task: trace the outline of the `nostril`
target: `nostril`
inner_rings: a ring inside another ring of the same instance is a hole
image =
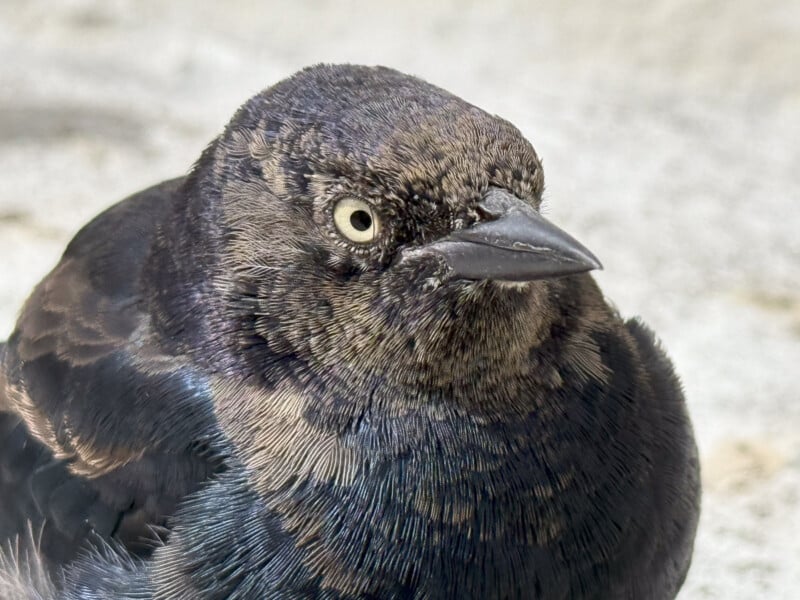
[[[518,203],[517,198],[510,192],[501,188],[491,186],[477,206],[477,211],[481,216],[481,220],[486,220],[488,221],[495,220],[507,213],[510,208]]]
[[[482,202],[477,205],[475,210],[478,220],[483,221],[491,221],[497,219],[500,215],[490,209],[492,208],[486,207]]]

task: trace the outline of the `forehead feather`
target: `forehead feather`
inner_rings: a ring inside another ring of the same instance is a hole
[[[477,108],[446,91],[418,79],[387,68],[346,65],[323,65],[308,68],[264,91],[245,104],[231,123],[227,132],[248,130],[259,140],[260,154],[272,154],[272,171],[276,166],[292,173],[299,179],[321,173],[336,176],[377,179],[386,187],[415,193],[452,194],[464,189],[479,190],[490,185],[500,185],[537,203],[543,184],[541,171],[535,151],[514,126]]]

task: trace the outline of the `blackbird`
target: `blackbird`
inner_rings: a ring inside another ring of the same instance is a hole
[[[620,318],[587,272],[601,266],[589,250],[540,215],[543,169],[534,149],[513,125],[419,79],[382,67],[315,65],[250,98],[186,176],[145,189],[105,211],[77,233],[53,271],[34,290],[0,356],[0,538],[7,540],[0,590],[8,597],[117,598],[540,598],[662,599],[675,597],[689,568],[699,509],[698,456],[679,381],[665,352],[642,322]]]

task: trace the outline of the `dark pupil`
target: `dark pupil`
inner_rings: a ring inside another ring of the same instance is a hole
[[[372,224],[372,219],[369,213],[365,211],[361,210],[357,210],[352,213],[350,217],[350,223],[356,230],[361,231],[365,231],[369,229]]]

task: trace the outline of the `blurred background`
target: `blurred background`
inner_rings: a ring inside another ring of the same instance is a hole
[[[382,64],[418,75],[516,123],[545,160],[548,216],[588,245],[606,265],[597,278],[624,315],[640,314],[659,332],[683,379],[700,446],[705,493],[694,562],[681,599],[798,598],[800,586],[800,32],[800,3],[792,0],[688,0],[579,2],[545,1],[443,1],[365,2],[310,0],[280,3],[125,0],[2,0],[0,14],[0,339],[6,337],[29,290],[52,267],[75,230],[100,210],[147,185],[184,173],[245,99],[301,67],[319,62]]]

